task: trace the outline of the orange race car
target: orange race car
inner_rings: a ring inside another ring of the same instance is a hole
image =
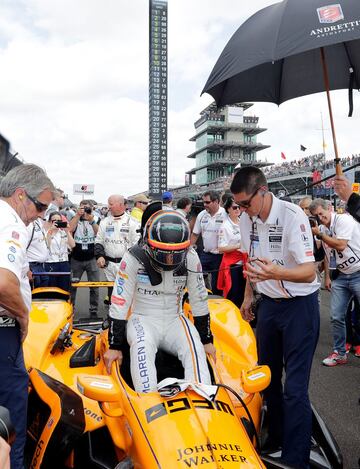
[[[195,467],[214,468],[285,468],[278,460],[278,454],[268,455],[260,451],[266,436],[266,414],[260,392],[270,383],[270,370],[266,367],[257,365],[256,341],[250,325],[242,320],[238,310],[230,301],[209,295],[209,305],[218,361],[208,363],[216,393],[212,398],[200,395],[190,388],[166,398],[158,393],[139,394],[133,390],[129,369],[129,357],[125,355],[122,366],[113,366],[111,375],[107,375],[102,357],[107,347],[106,325],[94,322],[73,324],[73,310],[67,293],[54,287],[33,290],[33,304],[30,316],[29,334],[24,344],[25,362],[30,374],[28,421],[28,435],[26,453],[28,467],[35,468],[171,469]],[[313,468],[342,468],[342,458],[335,442],[320,417],[314,411],[314,434],[312,454]],[[183,370],[178,360],[159,351],[157,359],[158,381],[168,377],[183,379]],[[184,310],[191,317],[190,306],[185,302]],[[105,286],[106,282],[97,285]]]

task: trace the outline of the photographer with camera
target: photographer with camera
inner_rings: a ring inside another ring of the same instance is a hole
[[[49,254],[45,262],[45,268],[47,272],[70,272],[70,265],[68,252],[74,248],[75,242],[71,234],[68,222],[62,220],[60,212],[52,212],[49,216],[49,220],[47,224],[48,228],[46,234],[46,238]],[[64,275],[49,275],[48,287],[57,287],[70,292],[70,276]]]
[[[86,272],[88,281],[95,282],[99,282],[99,271],[96,262],[94,248],[96,235],[99,229],[98,218],[93,213],[93,207],[91,201],[87,200],[80,201],[79,209],[76,214],[69,223],[70,228],[73,234],[75,246],[72,252],[71,263],[72,278],[80,280],[84,272]],[[99,292],[98,288],[90,288],[90,317],[96,319],[98,310]],[[72,302],[75,306],[76,296],[76,289],[72,288],[71,293]]]
[[[313,242],[314,256],[317,268],[317,274],[320,284],[322,280],[321,278],[321,274],[326,268],[324,260],[325,254],[321,241],[313,234]],[[319,224],[319,220],[316,216],[312,216],[309,208],[312,201],[312,197],[306,196],[300,200],[299,205],[300,207],[308,217],[311,228],[315,227]],[[319,305],[320,303],[321,297],[319,293]]]
[[[325,271],[325,288],[331,288],[331,320],[333,336],[333,352],[323,360],[323,364],[330,367],[347,363],[346,346],[346,315],[348,304],[353,296],[360,300],[360,226],[349,214],[337,214],[333,212],[330,201],[316,198],[309,206],[311,213],[319,218],[321,225],[312,228],[313,234],[322,241],[325,252],[325,263],[328,267]]]

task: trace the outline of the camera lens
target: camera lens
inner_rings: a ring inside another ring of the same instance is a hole
[[[14,442],[15,438],[15,430],[11,422],[10,415],[8,409],[2,406],[0,406],[0,435],[7,443],[11,444]]]
[[[90,207],[85,207],[84,210],[85,213],[90,214],[91,214],[92,210]]]

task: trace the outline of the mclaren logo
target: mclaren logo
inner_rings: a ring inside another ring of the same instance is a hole
[[[342,8],[340,4],[334,4],[332,5],[324,6],[317,9],[318,16],[319,20],[320,23],[325,24],[329,24],[337,22],[344,19]]]
[[[165,415],[186,410],[191,409],[191,405],[188,398],[179,398],[166,401],[165,403],[161,403],[154,406],[146,410],[145,413],[148,424],[149,423]],[[195,399],[191,401],[193,407],[202,409],[213,410],[223,412],[234,415],[229,404],[218,400],[215,400],[214,402],[203,399]]]

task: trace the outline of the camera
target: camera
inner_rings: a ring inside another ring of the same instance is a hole
[[[84,212],[88,214],[91,214],[92,213],[92,209],[89,207],[84,207]]]
[[[63,221],[59,221],[61,220],[57,221],[54,223],[57,228],[66,228],[67,226],[67,222]]]
[[[316,216],[310,216],[308,217],[309,221],[311,227],[315,227],[320,224],[320,221],[318,217]]]
[[[0,406],[0,435],[7,443],[11,445],[14,442],[16,434],[15,433],[15,429],[12,423],[10,418],[10,414],[7,408]]]

